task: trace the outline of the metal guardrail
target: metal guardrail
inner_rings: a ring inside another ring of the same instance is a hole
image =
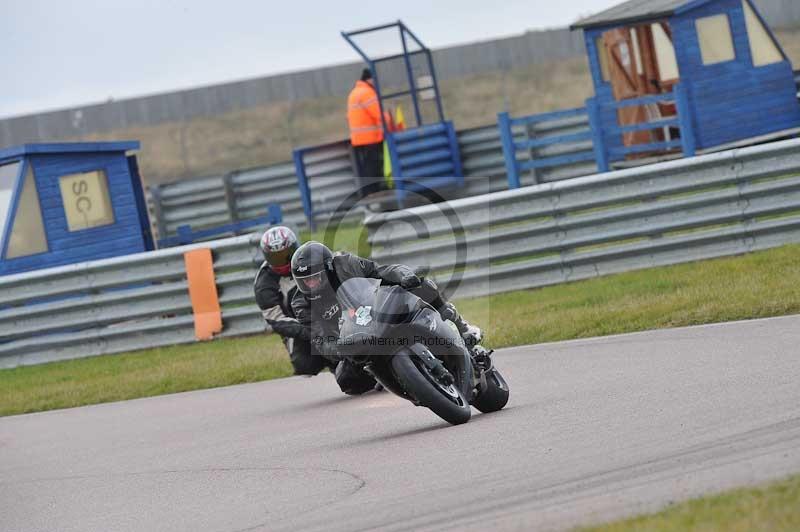
[[[356,189],[354,162],[347,140],[296,150],[294,162],[235,172],[224,176],[195,179],[150,188],[150,206],[158,239],[177,237],[179,227],[189,225],[193,231],[232,224],[265,216],[269,203],[281,205],[285,222],[297,226],[313,225],[325,221]],[[590,175],[597,171],[588,113],[584,109],[564,112],[547,113],[503,121],[498,124],[456,132],[465,184],[458,192],[460,196],[467,197],[508,189],[510,175],[516,180],[513,186],[527,186]],[[501,131],[510,131],[508,142],[525,147],[516,151],[516,165],[511,175],[504,153]],[[304,190],[296,174],[296,168],[301,168],[308,182],[308,190]]]
[[[737,254],[800,241],[800,140],[791,140],[603,174],[544,184],[389,213],[375,214],[366,220],[375,259],[384,263],[402,262],[428,269],[454,298],[477,296],[578,280],[617,272]],[[224,327],[221,337],[263,332],[264,324],[253,301],[252,282],[260,261],[257,234],[152,252],[0,277],[0,367],[10,367],[191,342],[195,341],[193,316],[185,274],[184,252],[208,246],[212,252]]]
[[[353,159],[346,140],[336,143],[295,151],[295,158],[299,157],[301,161],[295,161],[295,168],[304,169],[310,187],[308,193],[303,195],[303,202],[307,219],[313,213],[314,222],[322,222],[342,203],[349,193],[355,191],[356,182]],[[465,187],[458,191],[465,197],[478,195],[507,189],[503,152],[498,130],[495,124],[457,132],[458,147],[461,155],[462,168],[465,178]],[[324,192],[323,184],[342,187],[337,192],[337,188],[330,188],[327,195],[314,193],[321,188]],[[525,134],[523,130],[519,129],[514,132],[521,139]],[[332,180],[325,183],[321,182],[324,177]],[[348,179],[337,179],[344,176]]]
[[[581,178],[540,185],[395,212],[372,215],[366,221],[373,249],[372,257],[379,261],[408,263],[429,270],[453,297],[478,296],[577,280],[623,271],[737,254],[800,241],[800,140],[786,141]]]
[[[232,224],[267,216],[269,204],[280,204],[284,220],[295,225],[303,223],[305,218],[292,162],[267,167],[237,171],[226,175],[186,180],[170,184],[152,186],[148,188],[148,197],[154,228],[159,240],[177,236],[179,227],[188,225],[194,231]]]
[[[580,134],[591,131],[588,114],[579,114],[572,117],[554,118],[549,120],[537,121],[527,127],[527,139],[545,141],[539,146],[532,147],[527,157],[534,160],[540,160],[557,157],[571,157],[588,152],[592,152],[594,148],[592,140],[586,140],[551,142],[555,139],[567,136]],[[539,167],[531,170],[532,180],[531,184],[553,182],[582,176],[591,175],[597,172],[596,160],[583,160],[579,157],[573,162],[565,162],[556,165]],[[526,160],[517,153],[518,160]]]
[[[0,277],[0,368],[4,368],[185,343],[195,342],[194,322],[185,271],[184,254],[188,250],[206,247],[211,248],[223,322],[222,336],[233,336],[264,331],[264,324],[253,298],[253,279],[262,259],[258,250],[258,233],[222,240],[15,275]]]
[[[354,164],[347,141],[343,140],[295,152],[303,159],[299,168],[305,168],[309,186],[307,198],[301,192],[295,172],[296,161],[268,167],[237,172],[228,175],[187,180],[149,188],[149,200],[154,229],[160,239],[176,237],[180,226],[190,225],[193,231],[220,226],[264,216],[270,203],[281,205],[284,221],[295,226],[306,226],[309,212],[313,212],[315,222],[323,222],[356,188]],[[456,132],[466,186],[458,192],[466,197],[508,189],[508,184],[500,135],[496,124]],[[583,125],[567,122],[537,125],[537,134],[551,135]],[[545,181],[572,177],[592,172],[582,169],[564,168],[544,175],[541,179]],[[514,138],[519,141],[529,137],[524,127],[514,127]],[[536,182],[533,173],[520,177],[524,186]],[[521,160],[531,155],[519,154]]]
[[[499,131],[496,125],[492,125],[457,132],[457,136],[462,163],[462,168],[465,180],[464,198],[508,189],[508,184],[501,139]],[[515,138],[520,139],[524,138],[525,134],[524,130],[517,127],[514,131]]]
[[[307,225],[314,230],[318,221],[328,218],[332,213],[336,212],[356,189],[356,165],[349,141],[343,140],[318,146],[296,149],[293,154],[295,171],[297,175],[295,187],[300,196]]]

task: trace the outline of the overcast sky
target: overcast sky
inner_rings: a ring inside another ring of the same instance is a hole
[[[402,19],[431,48],[522,33],[527,30],[566,26],[579,18],[617,4],[621,0],[396,0],[392,1],[316,0],[0,0],[0,57],[4,69],[0,89],[0,117],[4,117],[192,87],[359,60],[338,32]]]

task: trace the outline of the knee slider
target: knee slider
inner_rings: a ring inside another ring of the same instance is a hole
[[[343,361],[338,364],[335,371],[335,378],[342,392],[348,395],[360,395],[373,389],[375,385],[375,381],[373,377],[357,368]]]
[[[305,359],[295,360],[291,360],[295,375],[316,375],[323,369],[324,365],[319,361],[313,359],[309,360],[304,358]]]

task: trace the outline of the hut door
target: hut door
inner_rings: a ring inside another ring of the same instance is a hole
[[[658,87],[649,82],[651,71],[656,71],[655,59],[652,53],[652,37],[648,27],[642,26],[636,28],[622,28],[609,31],[602,36],[609,55],[611,84],[615,100],[635,99],[646,95],[659,92]],[[646,106],[633,106],[618,109],[618,120],[620,125],[631,125],[657,118],[649,116],[654,112]],[[649,130],[623,134],[623,142],[625,146],[653,142],[653,134]],[[642,54],[643,44],[646,48]]]

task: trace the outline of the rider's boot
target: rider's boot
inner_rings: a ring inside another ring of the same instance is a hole
[[[445,319],[448,319],[454,323],[458,331],[465,343],[468,349],[472,349],[472,347],[480,343],[483,337],[483,333],[479,327],[469,324],[460,314],[456,308],[452,303],[446,303],[441,313]]]
[[[473,364],[478,372],[481,373],[491,370],[493,367],[493,363],[491,357],[493,350],[488,350],[481,345],[474,345],[470,351],[471,357],[472,355]]]
[[[493,350],[488,350],[479,344],[483,338],[482,330],[476,326],[469,324],[460,314],[452,303],[446,303],[447,319],[451,320],[456,326],[463,339],[472,359],[473,366],[475,373],[476,382],[482,379],[483,373],[492,369],[493,365],[491,357]]]

